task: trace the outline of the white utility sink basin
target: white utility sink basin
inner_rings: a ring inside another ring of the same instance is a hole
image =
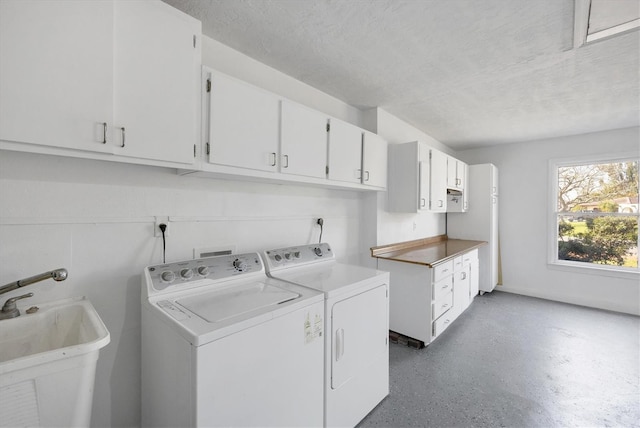
[[[96,364],[100,349],[109,343],[110,335],[91,303],[85,298],[74,298],[38,305],[39,310],[32,314],[25,314],[23,306],[20,317],[0,321],[0,394],[3,398],[0,402],[1,426],[89,426]]]

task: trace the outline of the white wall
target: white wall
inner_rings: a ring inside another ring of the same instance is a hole
[[[28,287],[36,295],[27,302],[33,304],[83,295],[91,300],[111,333],[111,343],[101,351],[98,363],[92,420],[92,426],[137,426],[140,422],[140,300],[141,274],[146,265],[162,263],[162,240],[153,236],[154,216],[170,216],[167,261],[192,258],[193,248],[235,245],[239,253],[317,241],[319,230],[314,219],[324,217],[324,241],[331,243],[339,260],[354,264],[361,260],[364,195],[358,192],[294,186],[208,179],[178,176],[173,169],[14,152],[1,151],[0,159],[0,285],[55,268],[66,267],[70,277],[64,282],[45,281]],[[355,124],[361,122],[360,111],[205,37],[203,56],[206,64]],[[3,299],[24,293],[24,289],[2,295]]]
[[[550,202],[548,178],[548,163],[550,159],[578,156],[632,152],[638,153],[640,149],[640,128],[628,128],[618,130],[485,148],[458,152],[458,157],[470,164],[493,163],[499,168],[500,202],[499,208],[503,282],[502,290],[522,294],[640,315],[640,286],[638,278],[621,278],[601,275],[591,270],[580,272],[554,269],[547,264],[548,211]]]
[[[413,240],[445,234],[445,214],[425,213],[394,213],[387,211],[387,192],[376,194],[365,199],[365,213],[376,212],[376,225],[374,232],[363,235],[368,247]],[[431,147],[449,154],[453,154],[451,149],[406,122],[399,119],[380,108],[375,108],[364,111],[364,127],[384,138],[390,144],[396,144],[420,140],[426,143]]]

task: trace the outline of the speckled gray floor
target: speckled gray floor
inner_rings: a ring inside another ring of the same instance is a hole
[[[640,427],[640,317],[598,310],[495,291],[477,297],[472,305],[429,347],[419,350],[392,343],[390,347],[390,395],[360,423],[362,427]]]

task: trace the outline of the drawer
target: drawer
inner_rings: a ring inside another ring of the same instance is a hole
[[[439,300],[448,293],[452,292],[453,286],[453,276],[449,275],[443,279],[433,284],[432,298],[435,302]]]
[[[478,251],[479,250],[475,249],[465,254],[461,257],[463,257],[463,262],[462,260],[463,265],[470,264],[472,260],[477,260],[478,258]]]
[[[445,314],[432,323],[432,334],[433,338],[434,338],[441,334],[454,320],[452,312],[450,312]]]
[[[447,311],[452,308],[453,304],[453,294],[454,293],[450,292],[445,295],[440,299],[433,303],[433,319],[437,319],[439,317]]]
[[[462,270],[463,262],[463,256],[461,255],[462,256],[458,256],[453,259],[453,268],[455,272],[458,272]]]
[[[434,271],[433,276],[434,274],[433,282],[437,282],[449,275],[453,274],[453,260],[449,260],[433,267]]]

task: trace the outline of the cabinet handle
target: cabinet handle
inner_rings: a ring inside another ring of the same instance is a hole
[[[289,164],[289,157],[288,155],[284,155],[285,165],[284,164],[283,168],[288,168]]]
[[[103,125],[103,139],[102,144],[106,144],[107,140],[107,123],[105,122],[101,125]]]
[[[424,207],[426,206],[426,202],[425,198],[421,198],[420,200],[421,202],[420,207]]]
[[[366,177],[364,180],[365,181],[369,181],[370,174],[369,171],[365,171]]]
[[[446,319],[444,322],[445,325],[449,323],[450,321],[450,319]]]
[[[448,303],[446,303],[442,305],[441,308],[447,308],[449,306]]]
[[[443,207],[443,202],[442,200],[438,200],[438,207]]]
[[[445,273],[449,271],[448,269],[444,269],[443,268],[442,273]]]
[[[336,332],[336,361],[339,361],[342,356],[343,356],[344,352],[344,330],[339,328]]]
[[[358,175],[357,179],[360,180],[362,179],[362,171],[361,169],[357,169]]]
[[[271,160],[271,166],[276,166],[276,154],[277,153],[273,152],[271,154],[270,152]]]
[[[440,288],[443,290],[448,288],[449,287],[448,284],[445,285]]]
[[[461,279],[463,280],[467,278],[467,276],[466,272],[462,272],[462,277]]]
[[[125,147],[125,128],[123,127],[121,128],[122,138],[122,142],[121,147]]]

